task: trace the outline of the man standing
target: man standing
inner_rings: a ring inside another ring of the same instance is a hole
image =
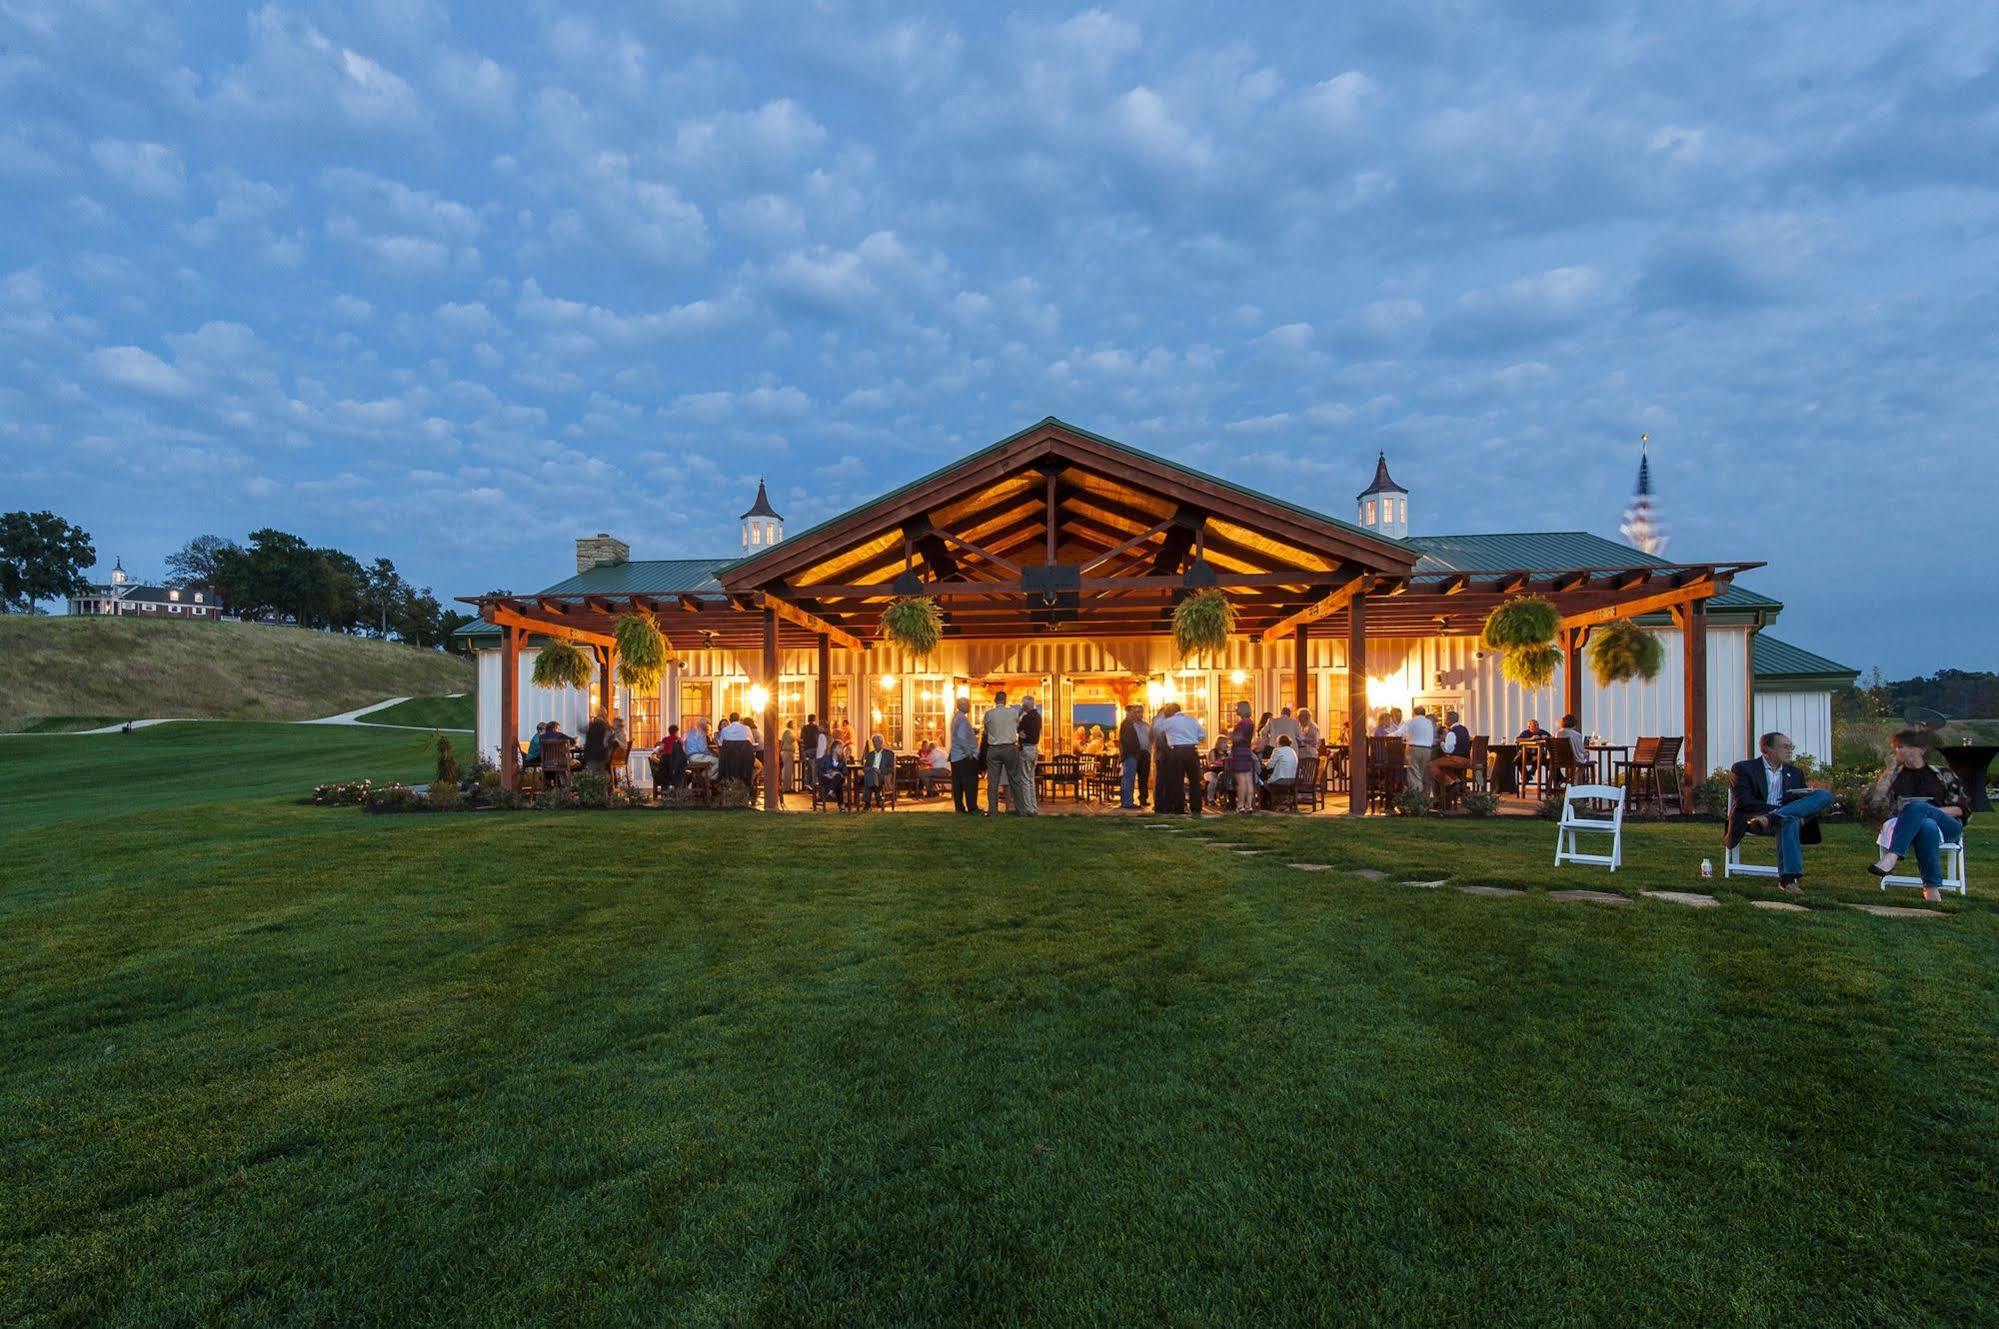
[[[1820,843],[1821,837],[1817,817],[1831,806],[1834,796],[1827,790],[1809,790],[1803,773],[1791,762],[1795,744],[1786,735],[1775,731],[1762,735],[1759,745],[1761,755],[1732,765],[1732,805],[1724,845],[1732,850],[1748,832],[1777,835],[1779,886],[1785,892],[1802,894],[1802,843]]]
[[[1302,747],[1302,727],[1298,718],[1295,718],[1291,707],[1287,705],[1281,708],[1279,715],[1271,719],[1266,730],[1267,743],[1274,751],[1280,738],[1289,738],[1294,749]]]
[[[1168,756],[1160,773],[1158,812],[1185,811],[1196,817],[1202,816],[1202,789],[1200,767],[1200,748],[1206,736],[1198,720],[1184,711],[1175,703],[1168,703],[1154,729],[1163,739]]]
[[[1037,769],[1038,765],[1038,744],[1042,728],[1043,718],[1031,694],[1022,697],[1018,723],[1018,740],[1023,778],[1014,786],[1016,806],[1025,815],[1038,815]]]
[[[986,773],[987,778],[986,815],[990,816],[997,812],[1002,775],[1012,791],[1014,815],[1029,815],[1020,791],[1026,779],[1020,768],[1019,724],[1020,714],[1018,709],[1007,704],[1007,695],[1003,690],[995,692],[993,705],[986,712],[983,723],[983,735],[987,752]]]
[[[1118,733],[1119,754],[1121,759],[1121,797],[1120,806],[1122,810],[1135,810],[1141,805],[1133,799],[1138,787],[1140,763],[1146,759],[1149,735],[1144,733],[1141,708],[1137,703],[1129,703]]]
[[[1153,727],[1141,710],[1138,717],[1137,727],[1141,750],[1138,757],[1137,780],[1137,801],[1141,807],[1147,805],[1150,799],[1154,761],[1154,742]]]
[[[970,705],[969,698],[957,698],[951,726],[950,758],[954,812],[971,814],[977,812],[978,786],[978,758],[979,738],[969,719]]]
[[[1403,729],[1405,744],[1405,768],[1410,786],[1428,791],[1428,770],[1436,740],[1436,726],[1424,706],[1416,706]]]

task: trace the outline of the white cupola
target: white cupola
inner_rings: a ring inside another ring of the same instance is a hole
[[[753,506],[740,516],[742,549],[747,553],[767,548],[779,542],[783,537],[783,519],[770,504],[764,481],[760,477]]]
[[[1357,496],[1357,520],[1359,525],[1382,536],[1399,539],[1408,535],[1407,490],[1395,482],[1390,475],[1383,452],[1378,457],[1377,467],[1372,484]]]

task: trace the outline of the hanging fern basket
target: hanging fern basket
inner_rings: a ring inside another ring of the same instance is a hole
[[[1220,590],[1210,588],[1197,591],[1180,602],[1174,609],[1172,629],[1175,648],[1183,659],[1198,655],[1216,655],[1224,651],[1235,628],[1236,610]]]
[[[1592,670],[1598,685],[1606,685],[1638,679],[1651,681],[1657,678],[1664,661],[1664,648],[1656,637],[1627,621],[1616,621],[1599,628],[1594,635],[1588,648]]]
[[[914,596],[896,599],[883,612],[879,632],[883,639],[917,657],[925,657],[935,650],[941,638],[942,626],[941,610],[935,598],[924,596]]]
[[[1548,686],[1562,662],[1562,651],[1551,645],[1529,645],[1505,650],[1502,657],[1502,674],[1509,681],[1530,692]]]
[[[1558,628],[1560,617],[1555,605],[1543,596],[1520,595],[1509,599],[1492,610],[1484,624],[1482,638],[1486,648],[1502,651],[1531,646],[1552,647]]]
[[[665,667],[667,643],[650,614],[629,613],[617,618],[613,628],[613,635],[617,645],[619,678],[635,694],[656,694]]]
[[[589,657],[573,643],[557,640],[545,644],[538,650],[532,673],[534,686],[545,688],[572,688],[588,690],[593,674],[593,666]]]

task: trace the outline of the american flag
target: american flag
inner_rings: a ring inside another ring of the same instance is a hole
[[[1641,460],[1634,494],[1625,512],[1620,532],[1627,542],[1635,548],[1650,555],[1660,555],[1665,548],[1669,534],[1663,521],[1654,510],[1648,451],[1649,435],[1641,435]]]

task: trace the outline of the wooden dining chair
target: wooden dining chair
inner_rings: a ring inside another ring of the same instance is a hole
[[[570,784],[570,753],[571,745],[567,739],[559,738],[552,740],[544,740],[541,752],[541,770],[544,783],[551,788],[560,787],[567,788]]]

